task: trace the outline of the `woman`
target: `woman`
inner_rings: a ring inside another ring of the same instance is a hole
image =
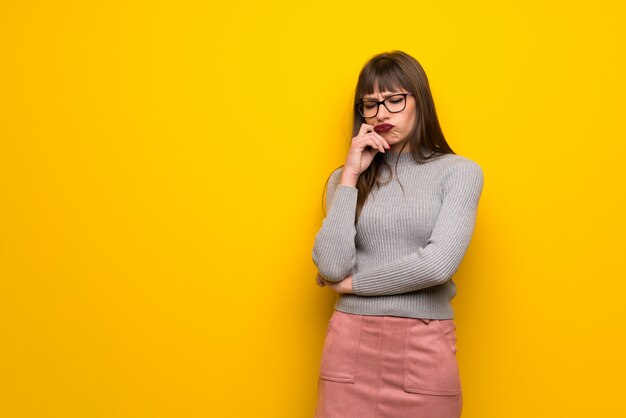
[[[457,294],[453,278],[470,243],[483,184],[483,173],[478,163],[454,153],[446,141],[439,124],[426,74],[414,58],[399,50],[374,56],[363,68],[358,79],[355,95],[353,137],[344,165],[332,172],[326,185],[327,213],[315,238],[312,256],[318,270],[317,285],[326,286],[339,293],[328,325],[319,372],[316,418],[422,417],[431,418],[451,418],[461,416],[462,394],[456,355],[456,328],[450,300]]]

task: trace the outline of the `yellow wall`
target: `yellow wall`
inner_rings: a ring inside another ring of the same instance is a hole
[[[455,278],[459,290],[454,301],[464,399],[463,418],[623,416],[624,327],[624,182],[625,6],[624,1],[388,2],[362,0],[357,2],[321,1],[302,6],[291,2],[131,2],[3,2],[0,6],[0,151],[1,159],[0,358],[0,417],[312,417],[323,337],[336,295],[316,285],[310,249],[322,219],[321,192],[329,171],[343,163],[350,138],[350,102],[359,69],[375,53],[398,48],[415,56],[427,71],[444,131],[453,150],[480,163],[486,180],[473,242]]]

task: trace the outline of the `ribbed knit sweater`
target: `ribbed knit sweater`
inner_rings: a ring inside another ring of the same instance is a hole
[[[326,193],[327,213],[315,238],[312,256],[321,276],[330,281],[337,282],[352,274],[353,294],[338,293],[334,309],[350,313],[437,319],[453,319],[454,313],[450,301],[456,294],[456,285],[452,279],[468,248],[475,226],[478,205],[483,186],[483,171],[477,163],[465,157],[453,154],[443,154],[425,163],[416,163],[408,151],[400,154],[386,151],[382,157],[394,169],[397,160],[397,173],[391,181],[371,191],[355,224],[356,208],[358,193],[357,188],[338,183],[343,168],[338,168],[331,174]],[[392,174],[387,170],[382,170],[384,181]]]

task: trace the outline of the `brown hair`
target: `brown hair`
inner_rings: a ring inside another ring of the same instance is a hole
[[[359,75],[354,97],[352,137],[357,137],[361,125],[366,122],[357,109],[357,104],[367,94],[373,94],[376,86],[381,91],[393,91],[400,88],[413,93],[416,101],[416,114],[415,123],[400,151],[408,145],[413,158],[417,163],[425,163],[442,154],[455,154],[446,141],[438,120],[428,80],[424,70],[417,60],[404,52],[396,50],[375,55],[363,67]],[[381,181],[381,172],[383,168],[391,170],[390,166],[384,161],[383,154],[379,152],[375,156],[370,165],[359,177],[356,185],[358,196],[355,223],[370,192],[373,188],[388,183]],[[433,154],[427,157],[423,152],[423,147],[432,150]],[[325,192],[330,175],[324,188]]]

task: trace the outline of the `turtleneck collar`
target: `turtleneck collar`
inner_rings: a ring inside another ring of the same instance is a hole
[[[385,153],[383,153],[383,160],[389,164],[389,165],[394,166],[397,160],[398,166],[414,164],[416,163],[412,156],[411,152],[406,151],[401,153],[393,152],[389,150],[385,150]],[[427,148],[422,148],[423,154],[427,156],[433,152]]]

